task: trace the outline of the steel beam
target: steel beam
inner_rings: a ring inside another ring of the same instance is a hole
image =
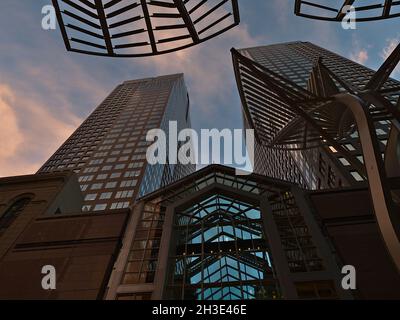
[[[391,9],[400,7],[400,1],[396,0],[375,0],[375,3],[371,3],[365,4],[365,0],[342,0],[342,3],[339,7],[336,3],[330,4],[326,4],[326,2],[319,0],[296,0],[294,12],[298,16],[311,19],[327,21],[334,21],[341,22],[346,17],[346,13],[342,13],[345,6],[353,6],[356,13],[360,12],[364,13],[363,17],[356,16],[355,22],[365,22],[400,17],[400,13]],[[371,16],[364,16],[367,12],[371,12]],[[310,12],[313,8],[315,12]],[[379,14],[375,13],[380,10]],[[310,9],[308,11],[304,8]]]

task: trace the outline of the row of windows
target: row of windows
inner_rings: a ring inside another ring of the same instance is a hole
[[[82,207],[82,211],[91,211],[89,210],[98,211],[103,211],[107,209],[107,204],[102,203],[104,204],[95,204],[92,210],[92,205],[85,205]],[[110,208],[111,210],[128,208],[130,204],[127,200],[126,202],[115,202],[110,205]]]
[[[103,188],[105,189],[109,189],[116,188],[118,183],[118,181],[110,181],[112,182],[102,183],[95,183],[90,185],[90,190],[98,190]],[[120,181],[120,183],[119,187],[123,188],[124,187],[129,187],[136,186],[137,182],[138,181],[134,179],[132,180],[126,180]],[[81,189],[82,191],[86,191],[88,189],[89,185],[81,185]]]
[[[93,201],[97,199],[97,198],[101,200],[107,200],[112,198],[113,194],[113,192],[102,192],[104,193],[100,193],[100,195],[97,193],[91,193],[86,195],[84,200],[87,201]],[[116,192],[115,197],[113,198],[117,199],[128,198],[132,198],[134,193],[134,189],[130,189],[132,190],[125,190]]]
[[[112,120],[120,113],[122,105],[116,108],[115,103],[118,99],[118,94],[124,94],[126,99],[120,99],[125,102],[125,108],[128,104],[129,98],[127,92],[117,89],[116,94],[109,95],[108,101],[113,105],[102,104],[96,110],[81,126],[76,132],[51,159],[44,170],[48,171],[56,169],[79,167],[85,166],[84,162],[90,159],[96,146],[111,126]],[[108,137],[118,137],[118,132],[121,132],[121,136],[126,137],[129,135],[137,135],[129,139],[130,143],[129,147],[133,147],[138,137],[141,132],[138,128],[138,123],[143,122],[137,119],[145,120],[147,115],[154,113],[149,119],[148,123],[155,124],[159,121],[161,117],[160,112],[163,106],[158,106],[153,109],[134,110],[130,113],[120,115],[120,120],[117,120],[114,127],[110,131]],[[119,145],[116,145],[117,148],[124,148],[123,142],[128,141],[127,138],[118,140]],[[127,119],[135,123],[130,127],[126,126]],[[109,142],[113,143],[118,142],[114,139],[107,139],[105,143]],[[101,150],[112,149],[107,146],[101,146]],[[146,146],[145,142],[139,142],[139,146]],[[105,156],[105,154],[98,153],[94,156]],[[92,165],[102,161],[93,160]],[[114,150],[113,155],[117,155],[119,152]],[[129,154],[128,151],[122,151],[123,154]],[[99,122],[107,119],[108,123]],[[60,160],[64,158],[61,164],[56,160]],[[126,157],[119,160],[126,161]],[[133,92],[130,87],[129,92]],[[84,144],[89,144],[89,146],[84,146]],[[85,154],[84,150],[88,150]],[[132,117],[133,111],[135,112]],[[75,162],[76,164],[70,163]]]

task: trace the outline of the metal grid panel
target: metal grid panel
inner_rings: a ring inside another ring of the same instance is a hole
[[[135,57],[157,55],[184,49],[202,42],[219,35],[239,24],[240,19],[237,0],[164,0],[160,1],[150,0],[52,0],[55,8],[62,35],[67,49],[69,51],[102,56],[125,57]]]
[[[387,88],[383,85],[389,80],[389,76],[394,69],[400,57],[400,45],[381,68],[377,71],[363,88],[355,88],[325,66],[321,58],[316,62],[309,79],[308,90],[298,86],[293,82],[278,75],[271,70],[244,56],[234,49],[232,51],[234,67],[239,90],[247,119],[252,127],[256,129],[257,138],[262,144],[273,148],[293,150],[303,150],[327,144],[339,149],[343,149],[338,142],[356,128],[352,113],[346,112],[347,108],[335,99],[335,95],[341,92],[347,92],[357,96],[368,102],[370,115],[374,121],[391,120],[398,116],[398,111],[386,97],[389,94],[400,91],[400,86]]]
[[[325,65],[321,58],[316,61],[308,82],[307,90],[297,97],[293,92],[295,82],[277,77],[274,72],[241,55],[238,51],[232,49],[234,67],[240,94],[245,112],[249,122],[259,133],[258,139],[266,146],[300,150],[320,145],[333,146],[359,172],[368,179],[377,220],[387,247],[398,269],[400,269],[400,226],[398,217],[400,198],[398,191],[389,178],[398,174],[394,166],[398,166],[398,152],[394,151],[398,146],[400,111],[400,98],[395,102],[390,96],[399,96],[400,85],[387,86],[390,76],[400,61],[400,45],[398,45],[378,71],[373,74],[364,86],[356,87],[342,78],[340,71],[336,73]],[[342,146],[341,141],[354,130],[358,130],[363,153],[365,168],[353,154]],[[378,141],[375,123],[379,121],[389,121],[393,124],[388,142],[388,147],[383,160]],[[245,80],[253,78],[257,80],[259,85],[253,81],[253,86],[245,87]],[[270,121],[278,117],[284,120],[278,125]],[[263,94],[265,103],[253,102]],[[266,116],[262,119],[257,115],[263,110]]]
[[[295,14],[303,17],[320,20],[333,21],[342,21],[345,17],[344,8],[349,5],[354,7],[357,14],[356,21],[361,22],[393,18],[400,17],[400,1],[390,0],[373,0],[369,1],[361,0],[313,0],[309,1],[301,0],[296,0],[295,5]]]
[[[177,243],[176,254],[171,258],[175,265],[173,280],[170,286],[174,293],[174,298],[206,300],[244,300],[260,298],[266,298],[275,299],[280,297],[269,253],[268,243],[264,234],[260,207],[219,194],[213,193],[204,200],[176,214],[175,220],[175,233],[177,237]]]

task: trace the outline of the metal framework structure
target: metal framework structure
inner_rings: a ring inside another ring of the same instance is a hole
[[[107,299],[119,299],[119,292],[133,296],[140,290],[147,289],[153,299],[229,300],[260,299],[303,298],[297,290],[299,274],[303,284],[306,279],[315,292],[314,298],[338,298],[344,294],[340,289],[339,271],[329,250],[318,237],[323,235],[310,221],[312,213],[304,209],[304,193],[295,185],[279,180],[253,174],[248,176],[236,176],[235,169],[217,165],[213,165],[202,169],[185,178],[140,199],[133,208],[133,218],[128,229],[133,231],[124,241],[123,248],[115,267]],[[325,295],[321,296],[318,292],[321,285]]]
[[[368,1],[368,3],[364,0],[312,0],[308,1],[304,0],[296,0],[295,5],[295,14],[299,16],[313,19],[329,21],[341,21],[345,18],[346,14],[345,10],[346,6],[353,6],[357,15],[356,21],[360,22],[386,19],[391,18],[400,17],[400,1],[394,0],[382,0]]]
[[[338,74],[326,67],[321,58],[316,62],[309,80],[308,89],[302,88],[236,51],[232,48],[233,62],[238,86],[247,121],[255,130],[258,141],[267,147],[291,150],[301,150],[323,146],[332,146],[339,152],[360,172],[368,178],[371,194],[378,223],[388,249],[398,269],[400,270],[400,198],[398,182],[397,187],[391,178],[400,177],[400,147],[399,143],[400,119],[400,86],[395,82],[388,85],[387,81],[400,60],[400,44],[362,90],[343,80]],[[382,120],[392,121],[392,127],[384,162],[379,147],[374,122]],[[342,145],[339,141],[357,130],[363,150],[365,166],[346,149]],[[397,96],[397,101],[392,99]]]
[[[68,51],[101,56],[124,57],[135,57],[157,55],[172,52],[198,44],[221,34],[239,24],[240,20],[237,0],[118,0],[52,0],[65,44]]]
[[[179,236],[177,240],[177,248],[174,256],[175,262],[175,270],[169,285],[176,298],[203,300],[244,300],[255,299],[262,293],[270,298],[278,298],[276,281],[269,254],[269,250],[263,229],[260,209],[256,206],[220,193],[216,193],[197,203],[177,212],[174,229]]]

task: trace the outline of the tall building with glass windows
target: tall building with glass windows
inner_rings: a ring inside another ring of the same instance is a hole
[[[331,146],[327,145],[323,147],[302,151],[290,151],[273,149],[265,146],[260,143],[256,143],[255,171],[273,177],[293,182],[310,189],[321,189],[348,186],[356,186],[362,183],[364,179],[361,173],[351,166],[349,161]],[[298,86],[308,90],[312,90],[312,73],[318,59],[322,59],[323,63],[331,70],[338,74],[344,81],[359,89],[364,87],[374,74],[374,71],[368,68],[309,42],[293,42],[237,50],[241,55],[250,59],[269,71],[290,81]],[[262,126],[263,121],[272,121],[264,115],[273,109],[274,101],[269,100],[263,93],[263,88],[259,88],[250,74],[245,74],[243,66],[234,64],[242,101],[245,125],[250,126],[249,116],[254,126],[258,120]],[[339,142],[363,165],[362,151],[357,130],[352,135]],[[383,158],[390,129],[390,121],[383,120],[376,123],[376,132],[379,139]],[[386,87],[399,86],[399,82],[392,79],[385,83]],[[393,95],[393,102],[397,102],[398,96]],[[337,84],[340,88],[342,84]]]
[[[153,142],[146,142],[147,131],[157,128],[163,129],[168,133],[169,121],[176,121],[178,125],[178,130],[190,127],[189,104],[189,97],[184,81],[184,74],[177,74],[144,79],[128,81],[121,84],[108,96],[40,169],[39,173],[73,170],[77,175],[84,198],[83,211],[101,211],[125,208],[131,205],[138,194],[143,195],[153,191],[195,170],[194,165],[148,165],[146,159],[147,147]]]

